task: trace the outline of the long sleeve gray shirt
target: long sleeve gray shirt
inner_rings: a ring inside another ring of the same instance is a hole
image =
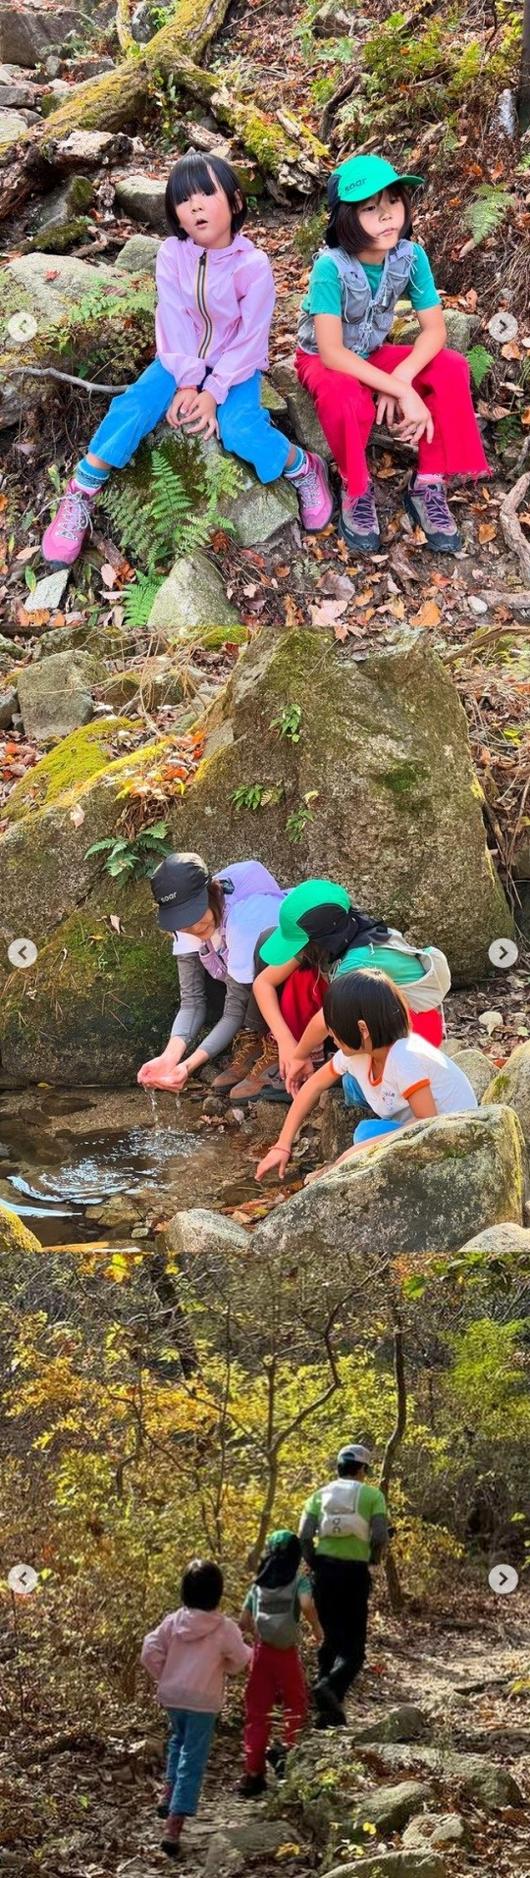
[[[206,987],[206,974],[198,953],[178,957],[178,967],[180,991],[180,1008],[172,1026],[171,1037],[184,1038],[187,1044],[191,1044],[206,1022],[207,1010]],[[225,1003],[222,1016],[203,1040],[200,1047],[205,1051],[208,1058],[215,1057],[227,1048],[238,1031],[244,1026],[252,985],[237,982],[227,975]]]

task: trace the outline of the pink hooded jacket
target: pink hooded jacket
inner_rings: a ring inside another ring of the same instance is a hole
[[[183,1708],[202,1713],[217,1713],[222,1707],[226,1674],[235,1674],[245,1668],[252,1654],[235,1623],[218,1610],[207,1612],[182,1606],[177,1611],[167,1615],[157,1628],[145,1637],[141,1653],[141,1663],[157,1683],[157,1698],[165,1708]]]
[[[209,367],[207,388],[221,405],[232,385],[242,383],[268,364],[268,340],[276,293],[269,258],[239,232],[227,249],[206,250],[189,238],[183,241],[173,236],[162,243],[157,259],[156,274],[158,301],[156,316],[156,345],[159,361],[174,378],[177,386],[200,386]]]

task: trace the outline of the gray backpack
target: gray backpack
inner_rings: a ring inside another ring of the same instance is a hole
[[[257,1633],[261,1640],[279,1649],[287,1649],[298,1643],[300,1631],[297,1613],[298,1591],[298,1574],[286,1586],[273,1588],[255,1583],[256,1602],[254,1616]]]

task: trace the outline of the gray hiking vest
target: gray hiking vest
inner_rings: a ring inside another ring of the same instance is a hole
[[[254,1619],[258,1636],[265,1642],[279,1649],[288,1649],[299,1642],[300,1629],[297,1614],[297,1574],[290,1583],[283,1587],[271,1588],[256,1583],[255,1588],[256,1599]]]
[[[346,348],[360,354],[369,355],[385,342],[393,323],[396,304],[406,288],[411,273],[414,255],[413,243],[402,238],[385,258],[378,288],[375,297],[361,263],[341,249],[321,250],[331,255],[340,277],[343,331],[343,341]],[[315,355],[318,351],[315,335],[314,316],[307,311],[303,301],[297,336],[298,348]]]

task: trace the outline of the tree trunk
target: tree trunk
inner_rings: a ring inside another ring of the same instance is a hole
[[[520,127],[523,134],[530,126],[530,0],[524,0],[523,11],[521,63],[520,68],[518,99],[518,112]]]
[[[385,1449],[379,1483],[380,1488],[387,1500],[389,1487],[395,1456],[405,1430],[407,1415],[407,1401],[402,1330],[398,1321],[394,1328],[393,1338],[394,1348],[394,1373],[397,1401],[395,1422]],[[404,1598],[395,1559],[389,1544],[384,1557],[384,1566],[391,1608],[394,1615],[399,1615],[404,1608]]]

